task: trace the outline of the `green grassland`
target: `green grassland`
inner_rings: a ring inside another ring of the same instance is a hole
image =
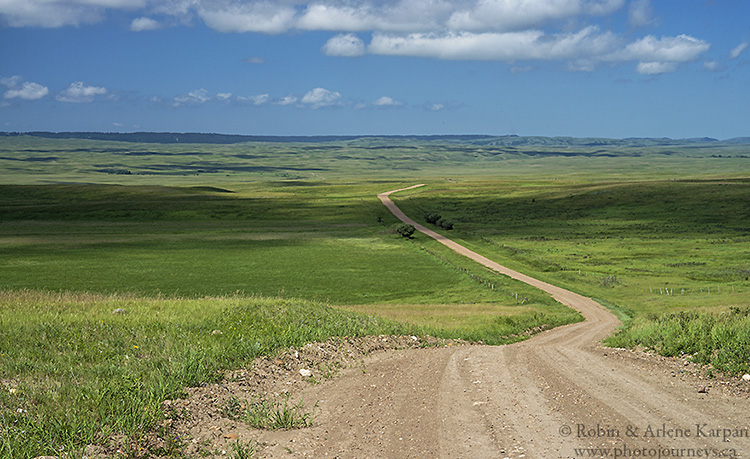
[[[221,371],[246,365],[255,357],[313,340],[376,333],[428,334],[497,344],[522,339],[536,331],[580,320],[580,316],[526,285],[492,273],[419,234],[408,240],[392,231],[396,221],[378,201],[375,194],[420,182],[427,186],[392,196],[398,205],[417,220],[434,211],[456,223],[451,238],[507,266],[598,299],[621,314],[629,326],[611,341],[616,345],[645,345],[669,353],[691,353],[731,372],[747,371],[750,340],[743,332],[750,300],[750,168],[746,145],[725,144],[576,146],[524,145],[366,138],[326,143],[155,144],[0,136],[0,357],[0,457],[26,457],[70,451],[120,433],[135,442],[158,427],[162,400],[179,396],[184,387],[218,379]],[[673,347],[674,341],[691,335],[696,346]],[[734,350],[716,360],[718,345]]]
[[[573,183],[560,181],[533,184],[472,182],[435,186],[427,190],[412,190],[396,198],[399,205],[410,215],[437,212],[455,222],[454,238],[500,262],[551,282],[628,308],[637,313],[671,311],[677,309],[707,309],[746,306],[750,272],[750,179],[711,179],[662,181]]]

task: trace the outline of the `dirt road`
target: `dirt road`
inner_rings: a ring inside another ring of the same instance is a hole
[[[750,403],[746,397],[733,396],[710,381],[699,381],[685,373],[686,363],[654,358],[627,351],[600,348],[597,344],[618,325],[616,318],[592,300],[503,267],[412,221],[391,202],[388,192],[378,196],[397,217],[457,251],[497,271],[540,288],[585,315],[585,322],[550,330],[521,343],[505,346],[459,346],[399,351],[379,354],[339,377],[303,391],[304,399],[318,401],[314,427],[305,430],[267,434],[265,455],[275,457],[410,458],[528,458],[532,459],[606,457],[670,458],[675,457],[750,457]]]

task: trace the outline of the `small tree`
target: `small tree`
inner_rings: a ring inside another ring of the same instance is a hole
[[[429,212],[431,213],[426,213],[424,216],[426,222],[432,224],[436,224],[441,218],[440,214],[433,212]]]
[[[415,231],[415,227],[413,225],[405,223],[400,223],[402,224],[397,225],[396,230],[397,233],[406,238],[411,238]]]
[[[435,222],[437,226],[446,230],[452,230],[454,225],[452,221],[442,218]]]

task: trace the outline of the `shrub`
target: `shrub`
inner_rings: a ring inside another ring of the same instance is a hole
[[[413,225],[405,223],[403,223],[396,226],[396,232],[402,236],[402,237],[409,238],[413,235],[415,231],[415,227]]]
[[[440,218],[437,222],[436,224],[437,226],[446,230],[452,230],[454,225],[452,221],[442,218]]]
[[[433,224],[437,224],[438,221],[442,218],[440,214],[433,212],[429,212],[431,213],[426,213],[424,216],[425,221],[428,223]]]

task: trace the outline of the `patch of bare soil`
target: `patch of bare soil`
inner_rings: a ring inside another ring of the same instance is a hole
[[[652,351],[640,348],[634,349],[612,348],[601,346],[600,350],[603,356],[617,360],[645,372],[664,375],[666,383],[672,385],[678,380],[693,387],[696,393],[705,394],[712,392],[717,392],[739,398],[750,399],[750,381],[734,376],[725,374],[716,370],[710,365],[699,364],[690,360],[690,356],[678,357],[667,357],[659,355]]]
[[[262,438],[269,433],[249,426],[231,410],[239,404],[248,404],[261,399],[282,404],[286,401],[289,408],[299,403],[299,409],[310,415],[310,419],[314,424],[316,400],[304,399],[301,393],[303,389],[319,385],[334,378],[347,369],[364,368],[365,362],[386,351],[431,347],[449,347],[467,345],[465,341],[412,336],[368,336],[337,338],[321,343],[310,343],[299,349],[283,349],[274,356],[257,358],[248,368],[228,372],[220,383],[187,389],[187,398],[164,401],[163,407],[167,416],[159,430],[136,444],[119,437],[113,438],[107,447],[88,447],[88,458],[118,457],[167,457],[180,453],[186,457],[221,458],[238,456],[238,448],[255,451],[255,458],[269,447],[269,443]]]
[[[556,412],[583,410],[584,416],[574,424],[562,416],[553,424],[559,428],[603,425],[595,422],[596,402],[587,407],[586,396],[566,400],[565,392],[552,390],[557,376],[553,370],[536,381],[514,377],[512,383],[524,382],[510,394],[498,394],[494,387],[502,384],[468,363],[475,360],[481,365],[503,364],[502,360],[485,360],[487,353],[493,354],[504,347],[473,346],[466,342],[407,336],[372,336],[366,337],[333,339],[323,343],[311,343],[299,349],[285,349],[274,356],[256,359],[247,369],[228,372],[221,383],[189,389],[187,398],[163,402],[168,415],[159,436],[154,434],[140,445],[126,445],[118,438],[106,449],[90,449],[90,457],[149,456],[147,452],[161,451],[165,457],[178,451],[186,457],[226,458],[239,456],[237,446],[253,450],[253,457],[509,457],[575,457],[573,446],[569,447],[570,455],[556,454],[549,449],[539,456],[529,447],[537,438],[523,440],[506,432],[516,428],[519,420],[499,422],[503,415],[518,416],[518,412],[488,412],[485,406],[493,404],[492,396],[513,400],[512,406],[530,419],[543,415],[545,410],[526,398],[537,384],[547,391],[544,398],[559,405]],[[744,410],[750,397],[750,382],[717,374],[709,367],[696,364],[687,359],[662,357],[650,352],[597,346],[587,350],[590,358],[602,359],[627,382],[629,372],[646,375],[679,399],[709,406],[712,401]],[[230,415],[227,410],[233,400],[248,402],[260,398],[303,402],[304,410],[313,414],[311,428],[271,431],[253,428]],[[526,426],[536,435],[545,434],[532,423]],[[657,415],[644,427],[661,425]],[[606,423],[605,427],[619,429],[619,423]],[[604,387],[609,375],[601,375]],[[462,396],[454,397],[456,386]],[[738,437],[731,447],[743,442]],[[505,348],[522,347],[523,342]]]

